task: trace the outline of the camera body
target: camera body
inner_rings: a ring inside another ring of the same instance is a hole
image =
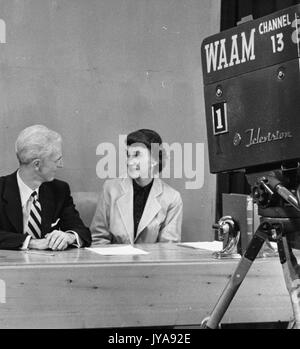
[[[219,173],[243,169],[250,173],[282,168],[299,162],[300,156],[300,142],[298,138],[300,134],[300,4],[256,20],[244,23],[234,28],[209,37],[204,40],[201,47],[208,145],[210,168],[210,173]]]

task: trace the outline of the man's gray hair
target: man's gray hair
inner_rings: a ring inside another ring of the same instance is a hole
[[[59,145],[62,141],[61,135],[54,131],[49,129],[45,126],[41,125],[35,125],[28,127],[21,131],[17,139],[15,144],[15,148],[16,154],[20,164],[28,164],[35,159],[42,159],[50,155],[57,149]]]

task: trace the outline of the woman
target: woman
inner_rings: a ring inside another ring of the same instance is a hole
[[[166,242],[178,242],[181,238],[182,210],[182,200],[179,193],[160,179],[157,174],[162,171],[163,152],[161,148],[162,139],[154,130],[142,129],[131,133],[127,137],[127,177],[107,180],[104,184],[93,220],[90,227],[94,244],[107,244],[111,243],[124,244]]]

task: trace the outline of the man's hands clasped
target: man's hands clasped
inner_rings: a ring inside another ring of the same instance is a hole
[[[39,239],[30,239],[30,241],[28,247],[31,249],[46,250],[44,249],[59,250],[65,250],[69,245],[73,244],[76,240],[76,238],[74,234],[68,232],[64,232],[59,230],[55,230],[45,236],[45,238]]]

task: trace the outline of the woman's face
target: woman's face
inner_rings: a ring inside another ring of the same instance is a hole
[[[156,163],[152,158],[149,150],[145,145],[140,143],[136,143],[131,145],[127,147],[127,165],[128,175],[133,179],[144,178],[144,179],[153,177],[153,168]]]

